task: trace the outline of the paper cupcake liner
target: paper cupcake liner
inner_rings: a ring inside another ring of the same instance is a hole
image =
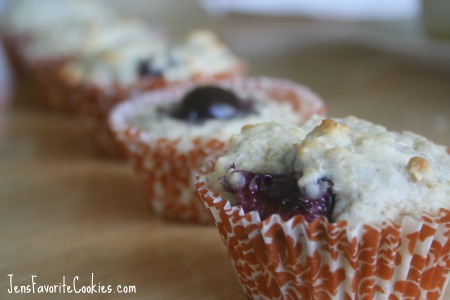
[[[205,176],[213,167],[213,161],[209,160],[197,178],[195,184],[200,196],[215,222],[228,252],[243,289],[247,296],[252,299],[387,299],[391,300],[410,299],[441,299],[448,282],[450,267],[450,211],[443,209],[435,216],[424,213],[420,221],[406,216],[400,225],[386,220],[378,229],[364,223],[353,229],[345,222],[329,223],[324,216],[308,224],[302,216],[296,216],[288,221],[284,221],[276,214],[262,222],[257,212],[244,213],[240,206],[231,206],[228,201],[213,193],[208,187]]]
[[[234,78],[241,78],[245,72],[245,67],[243,65],[227,73],[218,74],[214,76],[205,78],[199,76],[188,81],[182,82],[169,83],[162,80],[143,80],[130,87],[125,87],[117,84],[107,89],[95,85],[85,84],[73,85],[67,81],[65,83],[67,89],[72,90],[74,101],[80,114],[86,119],[88,124],[87,131],[93,138],[94,142],[99,150],[106,156],[118,158],[123,158],[124,154],[115,140],[114,136],[109,128],[108,121],[109,114],[113,107],[125,100],[145,92],[153,91],[172,86],[185,86],[212,80],[222,80]]]
[[[1,34],[2,42],[4,46],[7,57],[8,57],[15,74],[20,76],[25,75],[24,77],[29,80],[34,89],[37,93],[40,100],[48,107],[60,111],[66,111],[73,112],[74,110],[67,90],[62,82],[58,72],[63,65],[73,59],[76,55],[69,55],[61,57],[53,57],[39,58],[33,57],[26,51],[30,38],[27,34],[8,34],[3,31]]]
[[[137,99],[120,104],[112,113],[110,120],[111,127],[117,139],[127,150],[127,155],[135,169],[142,179],[148,194],[148,198],[155,213],[176,220],[203,223],[212,223],[209,214],[203,206],[194,188],[194,171],[202,165],[205,158],[226,149],[228,137],[197,138],[189,141],[179,138],[168,138],[156,132],[142,131],[130,125],[130,121],[136,113],[149,106],[165,102],[176,101],[194,86],[188,85],[168,88],[144,95]],[[319,97],[306,88],[288,81],[265,78],[258,79],[240,79],[218,82],[214,82],[236,90],[263,90],[279,102],[290,102],[299,115],[299,121],[303,121],[314,113],[325,114],[325,105]]]
[[[70,55],[56,58],[27,58],[25,61],[25,65],[33,86],[38,95],[38,98],[49,108],[56,111],[70,113],[74,113],[76,110],[76,103],[72,93],[67,89],[68,87],[63,83],[59,74],[60,69],[66,64],[74,59],[76,55],[68,56]]]
[[[0,32],[0,38],[11,67],[15,75],[23,75],[25,67],[24,66],[24,61],[23,57],[22,52],[24,48],[27,43],[28,39],[27,35],[23,34],[22,35],[12,34],[3,29]]]

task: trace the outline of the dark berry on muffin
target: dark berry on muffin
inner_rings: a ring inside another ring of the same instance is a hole
[[[208,119],[229,119],[237,117],[245,116],[253,111],[253,102],[251,101],[240,99],[237,95],[230,91],[223,88],[212,86],[203,86],[195,89],[186,94],[181,103],[173,113],[174,118],[182,119],[192,123],[200,123]]]
[[[245,212],[254,211],[258,212],[262,220],[266,219],[273,214],[279,214],[283,219],[287,220],[298,214],[303,215],[308,222],[312,222],[317,218],[324,215],[330,222],[334,204],[334,196],[332,188],[333,184],[329,179],[323,178],[317,181],[321,192],[318,196],[313,198],[308,196],[305,192],[300,189],[297,183],[298,176],[291,174],[287,175],[261,174],[240,170],[235,170],[232,172],[239,176],[238,183],[229,184],[224,176],[221,180],[225,191],[233,193],[236,199],[238,204],[242,206]]]
[[[163,75],[162,74],[161,70],[155,69],[157,68],[152,67],[152,61],[150,60],[143,60],[139,62],[138,67],[137,66],[139,76],[142,77],[149,78],[160,77]]]

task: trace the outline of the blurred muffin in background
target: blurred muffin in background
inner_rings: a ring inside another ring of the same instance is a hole
[[[206,30],[198,30],[190,33],[181,44],[165,47],[153,40],[145,39],[134,39],[107,50],[84,55],[78,59],[66,64],[61,70],[61,77],[67,89],[71,90],[80,112],[89,122],[89,130],[92,134],[97,144],[104,153],[114,156],[121,155],[113,136],[107,125],[108,114],[114,105],[141,92],[154,90],[169,86],[197,83],[207,80],[241,77],[245,72],[245,66],[242,60],[236,57],[228,48],[214,33]]]
[[[161,31],[152,27],[145,23],[135,19],[111,18],[112,19],[84,22],[69,22],[60,27],[35,33],[24,48],[22,53],[27,71],[41,98],[49,107],[59,110],[74,111],[76,105],[73,101],[74,99],[61,81],[59,74],[60,69],[65,65],[82,57],[89,56],[118,47],[123,44],[138,41],[142,41],[151,47],[163,49],[166,43],[165,38]]]
[[[14,0],[7,3],[5,11],[2,16],[1,27],[1,36],[7,52],[13,66],[17,71],[22,64],[22,56],[23,48],[33,36],[38,32],[53,30],[70,23],[80,23],[92,21],[98,21],[112,18],[115,14],[109,7],[94,0],[62,0],[58,1],[50,0]]]

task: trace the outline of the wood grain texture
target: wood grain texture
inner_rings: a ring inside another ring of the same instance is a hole
[[[38,109],[28,113],[15,106],[8,114],[6,126],[2,130],[0,149],[0,276],[0,299],[7,299],[143,299],[239,299],[243,297],[221,241],[214,226],[188,226],[184,224],[170,223],[152,216],[139,183],[126,162],[98,158],[89,145],[89,139],[85,136],[77,118],[64,117]],[[105,285],[136,285],[137,294],[125,295],[112,294],[76,295],[71,294],[41,295],[8,294],[9,274],[14,274],[13,281],[15,285],[30,285],[32,275],[37,275],[36,282],[40,284],[61,284],[64,275],[68,284],[79,275],[79,285],[90,284],[92,272],[96,282]]]
[[[154,217],[149,210],[142,187],[126,163],[99,157],[84,132],[79,118],[50,112],[41,106],[25,78],[18,76],[16,80],[15,95],[9,107],[0,112],[0,299],[224,299],[245,299],[215,227],[189,225],[169,222]],[[217,30],[250,62],[254,75],[280,76],[300,81],[318,91],[328,103],[330,114],[334,116],[355,115],[388,125],[391,129],[417,131],[442,144],[450,144],[450,134],[444,120],[450,120],[450,75],[434,73],[399,64],[396,59],[385,54],[345,43],[317,45],[313,47],[292,44],[281,51],[282,45],[260,52],[254,52],[254,45],[264,45],[265,29],[277,34],[277,42],[281,42],[283,36],[289,41],[299,22],[236,17],[229,19],[210,20],[191,2],[182,5],[181,9],[168,10],[169,1],[155,1],[139,12],[145,17],[162,21],[175,32],[183,32],[187,28],[203,25]],[[31,294],[8,294],[9,274],[14,274],[13,281],[15,285],[31,285],[31,276],[36,275],[37,284],[60,284],[64,275],[69,285],[79,275],[79,286],[90,283],[92,272],[95,282],[105,285],[136,285],[137,294]],[[435,125],[436,117],[441,121],[439,129]],[[160,15],[154,5],[161,5]],[[450,299],[449,290],[443,299]]]

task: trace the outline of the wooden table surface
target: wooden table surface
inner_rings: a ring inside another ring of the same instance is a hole
[[[0,299],[245,299],[215,228],[211,226],[198,226],[168,222],[152,215],[146,202],[143,190],[133,172],[125,162],[100,157],[93,148],[78,118],[48,111],[36,98],[25,77],[16,77],[13,99],[0,115]],[[318,91],[328,103],[330,116],[342,116],[351,114],[384,124],[394,130],[410,130],[423,134],[441,144],[450,144],[450,74],[415,68],[388,54],[359,46],[344,41],[311,45],[280,45],[266,51],[255,51],[254,46],[264,44],[264,34],[255,34],[266,28],[274,28],[288,40],[298,22],[238,17],[216,20],[208,19],[191,1],[179,10],[170,10],[160,0],[162,14],[153,16],[156,20],[181,32],[186,26],[176,14],[191,14],[194,27],[203,23],[220,32],[240,54],[246,57],[252,67],[252,74],[278,76],[300,81]],[[91,276],[97,286],[136,286],[136,294],[10,294],[10,279],[15,286],[32,285],[32,274],[37,285],[51,284],[59,286],[64,280],[68,286],[75,280],[78,287],[91,284]],[[144,16],[151,17],[155,10],[149,9]],[[244,32],[252,35],[243,39]],[[0,64],[0,70],[4,72],[5,66]],[[282,43],[283,39],[278,37],[277,42]],[[450,291],[444,297],[450,299]],[[243,29],[236,31],[238,25]]]

